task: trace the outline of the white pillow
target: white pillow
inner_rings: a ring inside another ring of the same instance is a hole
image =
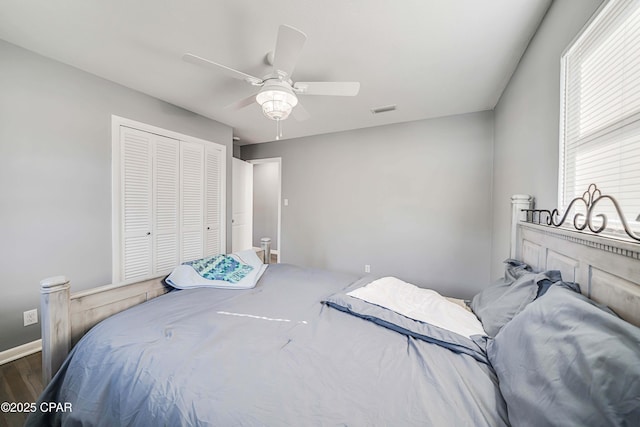
[[[486,335],[481,323],[474,314],[461,306],[450,301],[433,290],[420,288],[394,277],[384,277],[348,293],[348,295],[388,309],[412,319],[430,324],[450,331],[466,337],[474,335]]]

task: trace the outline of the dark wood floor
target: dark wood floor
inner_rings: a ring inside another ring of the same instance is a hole
[[[39,352],[0,366],[0,403],[5,402],[13,403],[11,402],[35,403],[43,389],[42,381],[41,352]],[[6,427],[23,426],[28,414],[24,413],[9,413],[0,411],[0,427]]]

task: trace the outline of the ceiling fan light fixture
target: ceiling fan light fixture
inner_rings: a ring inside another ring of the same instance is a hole
[[[349,96],[356,96],[360,89],[360,82],[305,82],[299,81],[294,83],[291,77],[308,36],[301,31],[288,25],[279,25],[275,49],[266,55],[265,62],[271,66],[271,72],[263,77],[259,78],[202,57],[189,53],[183,54],[183,60],[194,64],[212,68],[235,79],[241,80],[261,88],[258,92],[252,94],[225,107],[237,110],[247,107],[255,103],[259,104],[265,117],[276,122],[276,139],[282,138],[282,121],[288,118],[294,108],[298,106],[294,116],[295,120],[302,121],[308,119],[310,115],[302,105],[298,105],[298,95]]]
[[[264,115],[268,118],[274,120],[285,120],[290,114],[292,110],[297,104],[298,100],[294,93],[282,87],[278,86],[276,87],[266,87],[256,95],[256,101],[262,108]]]

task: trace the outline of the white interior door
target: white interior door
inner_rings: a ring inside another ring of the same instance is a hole
[[[233,157],[232,170],[233,179],[232,184],[232,252],[248,249],[252,248],[253,228],[253,165],[249,163]]]

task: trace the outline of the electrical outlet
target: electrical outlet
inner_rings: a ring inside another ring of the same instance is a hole
[[[24,326],[26,326],[38,323],[38,318],[37,309],[32,309],[34,310],[25,311],[23,314],[24,322]]]
[[[365,274],[366,273],[370,273],[371,271],[371,266],[367,264],[364,267]]]

